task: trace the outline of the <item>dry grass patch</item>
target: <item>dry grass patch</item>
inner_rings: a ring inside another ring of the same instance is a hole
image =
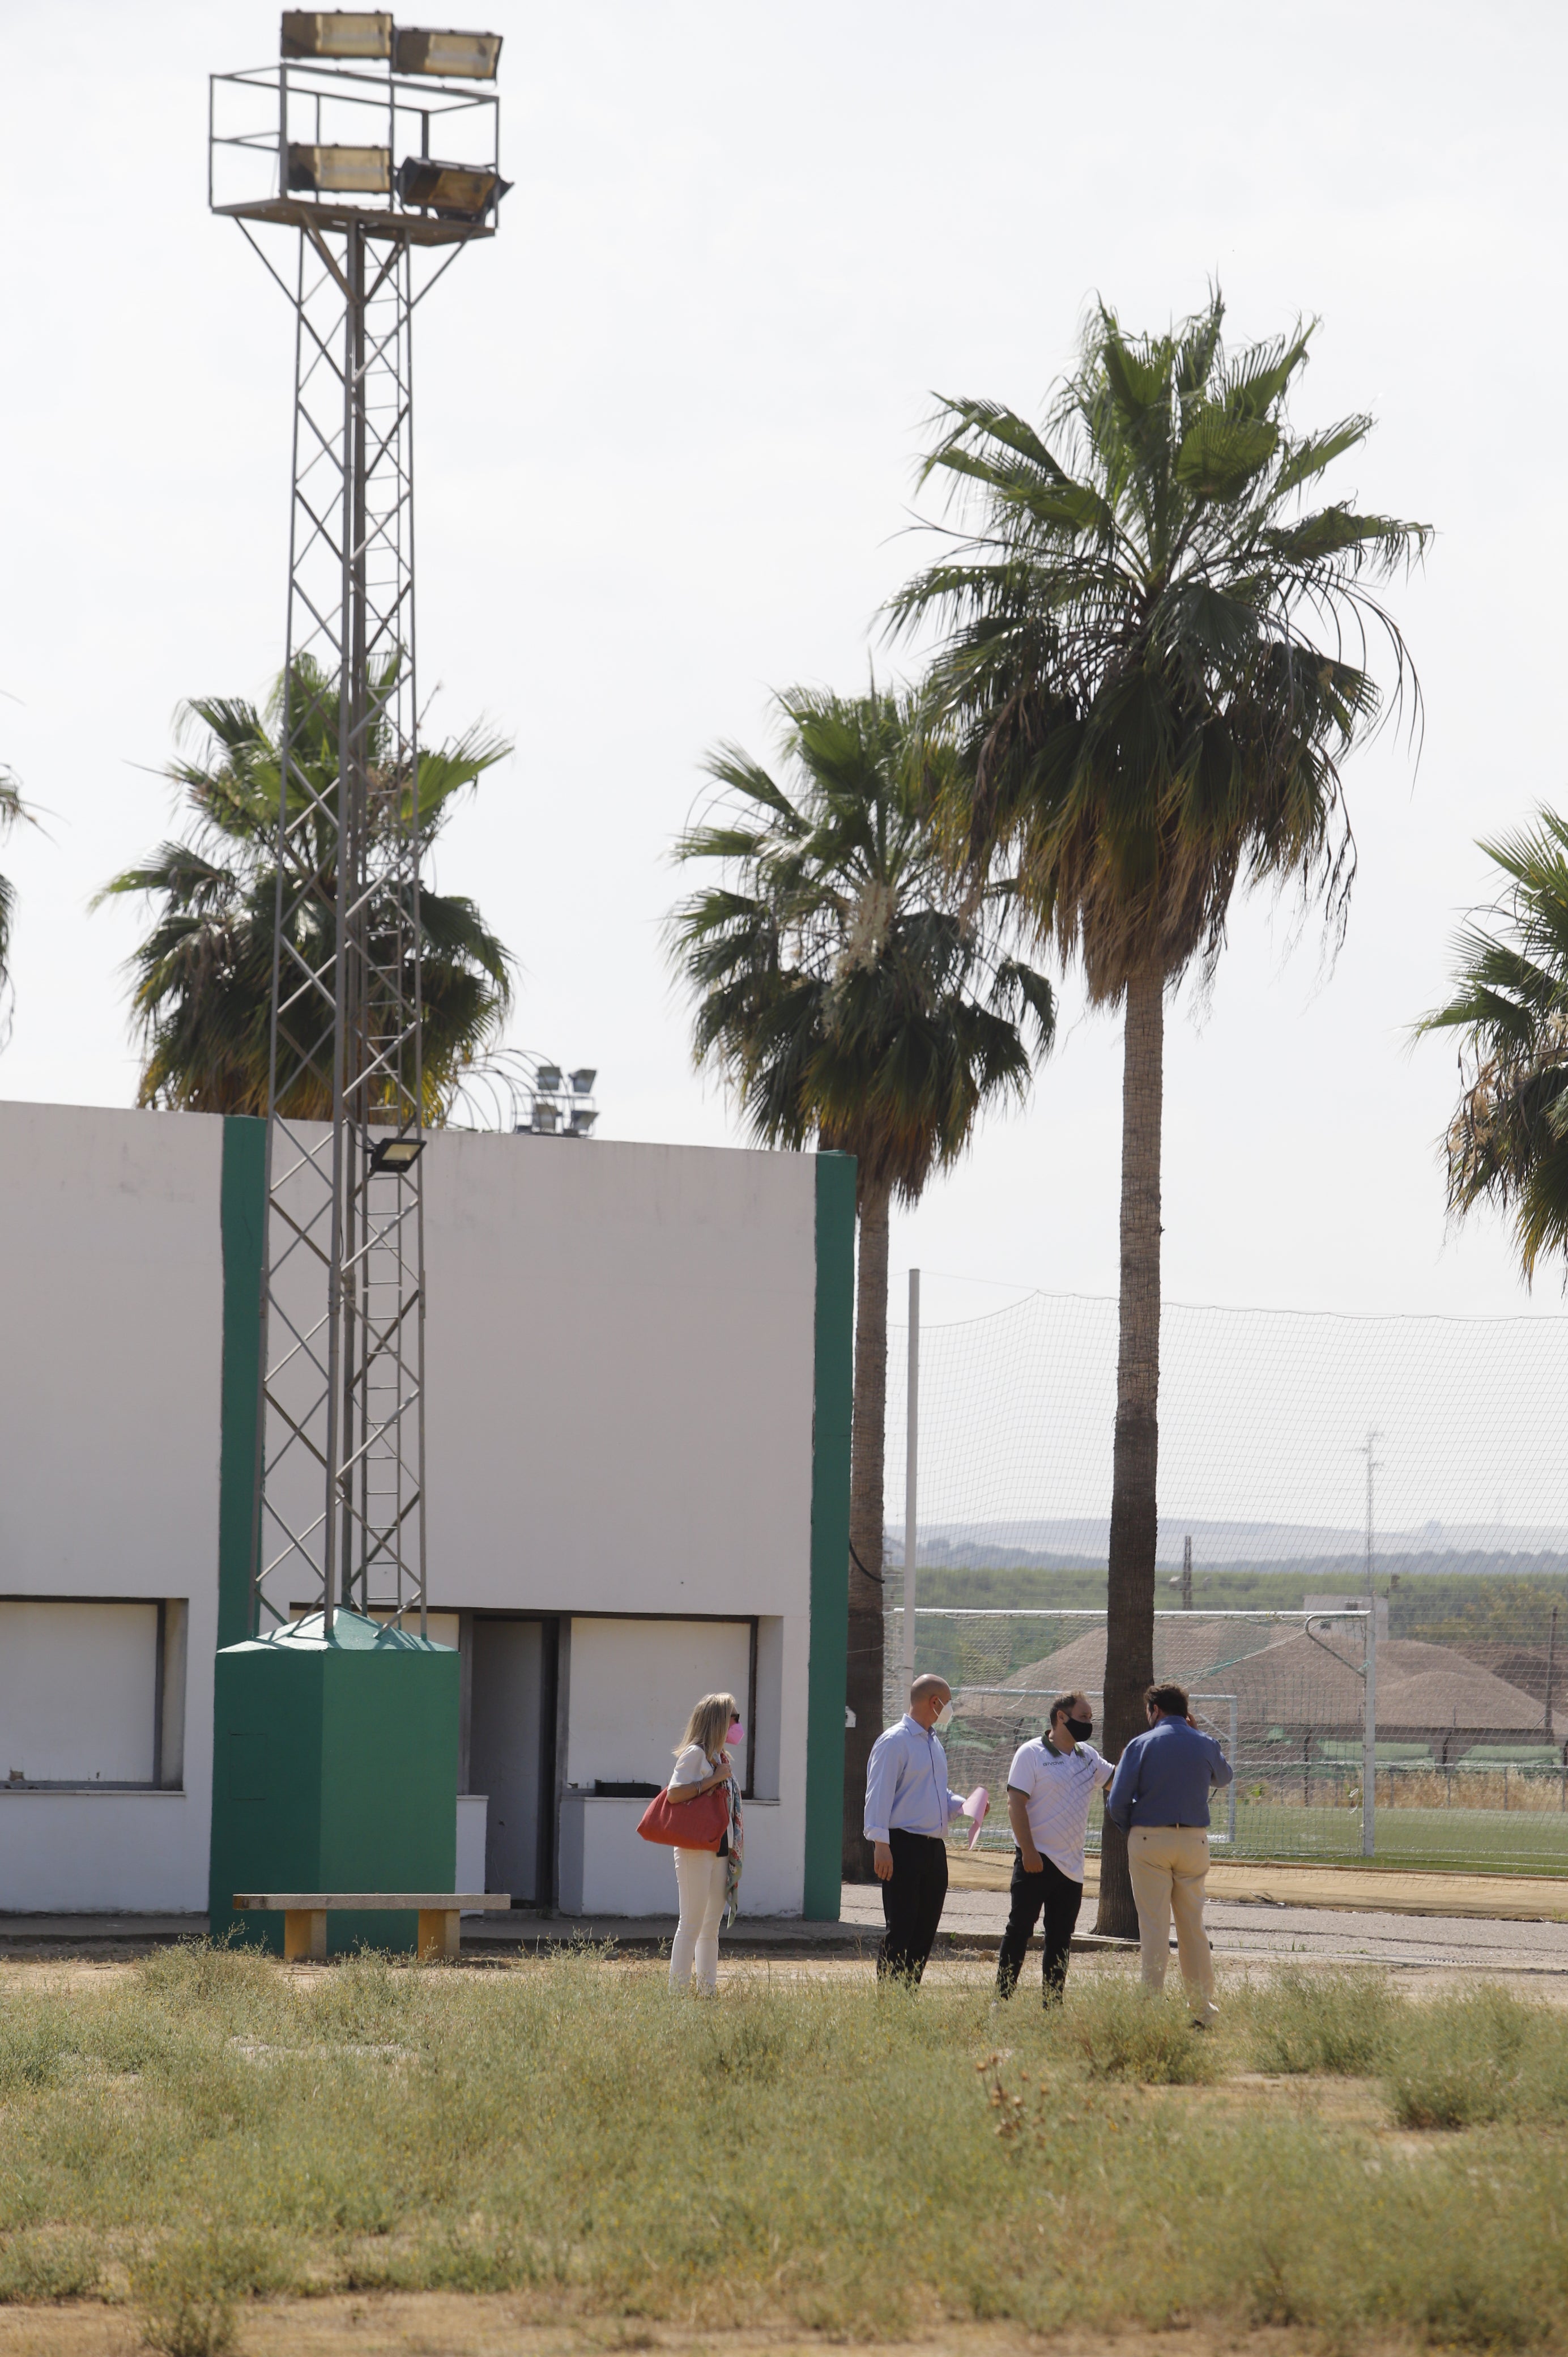
[[[1372,1976],[1299,1975],[1231,1986],[1218,2031],[1195,2036],[1179,2004],[1147,2007],[1119,1975],[1075,1975],[1065,2007],[1048,2013],[1022,1993],[998,2016],[983,1981],[904,1991],[843,1977],[732,1983],[715,2004],[671,1999],[658,1974],[608,1969],[594,1952],[484,1974],[424,1969],[365,1954],[301,1977],[258,1953],[193,1947],[162,1952],[91,1988],[0,1991],[0,2298],[19,2307],[106,2294],[170,2357],[202,2357],[233,2330],[245,2349],[281,2298],[510,2298],[522,2322],[719,2341],[779,2331],[887,2341],[983,2326],[1005,2333],[1308,2332],[1340,2346],[1391,2341],[1508,2350],[1563,2340],[1568,2271],[1559,2190],[1568,2151],[1568,2021],[1509,1997],[1410,2005]],[[1454,2115],[1468,2103],[1460,2132],[1434,2136],[1395,2124]]]

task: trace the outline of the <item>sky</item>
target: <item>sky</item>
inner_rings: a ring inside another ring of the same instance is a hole
[[[1333,961],[1291,908],[1239,904],[1212,994],[1179,997],[1167,1025],[1164,1276],[1174,1301],[1480,1317],[1562,1314],[1552,1277],[1524,1293],[1505,1228],[1488,1216],[1449,1232],[1436,1146],[1455,1095],[1452,1047],[1410,1044],[1411,1022],[1443,996],[1455,924],[1494,890],[1477,842],[1568,794],[1554,724],[1564,484],[1538,424],[1563,379],[1561,103],[1568,18],[1550,5],[1325,5],[1311,16],[1231,4],[939,6],[932,0],[577,1],[567,10],[500,3],[503,167],[514,182],[495,242],[468,251],[418,316],[420,672],[444,730],[486,717],[516,744],[441,844],[440,886],[472,893],[520,960],[511,1043],[597,1069],[605,1137],[724,1145],[741,1135],[720,1086],[692,1071],[688,1014],[664,963],[660,926],[680,888],[669,845],[703,795],[703,754],[721,738],[770,750],[770,694],[797,682],[850,690],[909,659],[883,642],[878,609],[927,553],[914,476],[936,395],[984,394],[1037,414],[1097,297],[1154,329],[1223,288],[1238,339],[1321,320],[1294,412],[1301,425],[1369,408],[1378,430],[1332,488],[1436,530],[1424,570],[1392,596],[1425,689],[1421,739],[1390,728],[1347,771],[1359,862],[1348,938]],[[241,0],[82,0],[70,16],[1,0],[7,193],[0,752],[43,820],[0,852],[19,897],[5,1098],[128,1105],[137,1082],[123,970],[142,919],[129,901],[89,914],[91,892],[168,831],[173,714],[188,694],[263,693],[282,661],[292,353],[287,307],[235,227],[206,210],[207,73],[275,57],[276,11]],[[1028,1290],[1104,1296],[1116,1279],[1121,1028],[1068,975],[1058,1043],[1026,1110],[989,1120],[966,1161],[894,1226],[894,1291],[920,1265],[929,1318],[967,1318]]]

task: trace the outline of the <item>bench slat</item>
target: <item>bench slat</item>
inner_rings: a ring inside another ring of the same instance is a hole
[[[231,1902],[236,1910],[270,1911],[510,1911],[511,1895],[498,1893],[233,1893]]]

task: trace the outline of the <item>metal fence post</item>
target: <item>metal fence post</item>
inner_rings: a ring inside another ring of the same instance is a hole
[[[1362,1856],[1369,1857],[1375,1854],[1376,1776],[1376,1598],[1369,1594],[1365,1632],[1362,1824]]]
[[[919,1298],[919,1271],[911,1267],[908,1278],[908,1326],[907,1396],[906,1512],[905,1516],[903,1663],[905,1699],[915,1674],[916,1647]]]
[[[1236,1836],[1237,1809],[1237,1782],[1239,1739],[1239,1704],[1236,1695],[1230,1697],[1230,1758],[1232,1772],[1231,1781],[1228,1790],[1228,1835],[1230,1846],[1234,1847]]]

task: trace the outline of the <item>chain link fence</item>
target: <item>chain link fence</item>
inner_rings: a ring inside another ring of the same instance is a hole
[[[1158,1612],[1155,1617],[1155,1675],[1187,1686],[1196,1719],[1219,1739],[1234,1770],[1234,1782],[1214,1797],[1215,1853],[1262,1860],[1377,1861],[1436,1869],[1568,1874],[1568,1726],[1558,1714],[1547,1737],[1541,1706],[1457,1647],[1387,1635],[1362,1611]],[[952,1685],[955,1717],[946,1744],[954,1789],[987,1785],[993,1803],[980,1846],[1010,1848],[1004,1794],[1017,1745],[1041,1734],[1051,1700],[1068,1690],[1087,1693],[1100,1719],[1106,1648],[1106,1619],[1101,1611],[926,1608],[916,1610],[916,1669],[939,1674]],[[903,1610],[891,1610],[886,1629],[888,1724],[902,1711]],[[1090,1850],[1098,1847],[1101,1812],[1097,1801],[1090,1820]],[[1376,1732],[1367,1724],[1369,1652]]]
[[[1362,1859],[1436,1869],[1568,1874],[1568,1458],[1558,1439],[1568,1393],[1568,1318],[1383,1318],[1166,1306],[1162,1323],[1161,1438],[1155,1674],[1182,1684],[1232,1761],[1236,1780],[1214,1809],[1219,1853],[1261,1859]],[[1105,1592],[1115,1390],[1116,1304],[1034,1293],[988,1316],[926,1326],[890,1331],[886,1570],[888,1721],[904,1708],[904,1550],[915,1534],[915,1666],[947,1677],[956,1704],[949,1750],[954,1785],[987,1784],[993,1798],[984,1846],[1006,1847],[1005,1775],[1015,1745],[1039,1733],[1051,1698],[1070,1688],[1088,1692],[1099,1717],[1105,1667]]]

